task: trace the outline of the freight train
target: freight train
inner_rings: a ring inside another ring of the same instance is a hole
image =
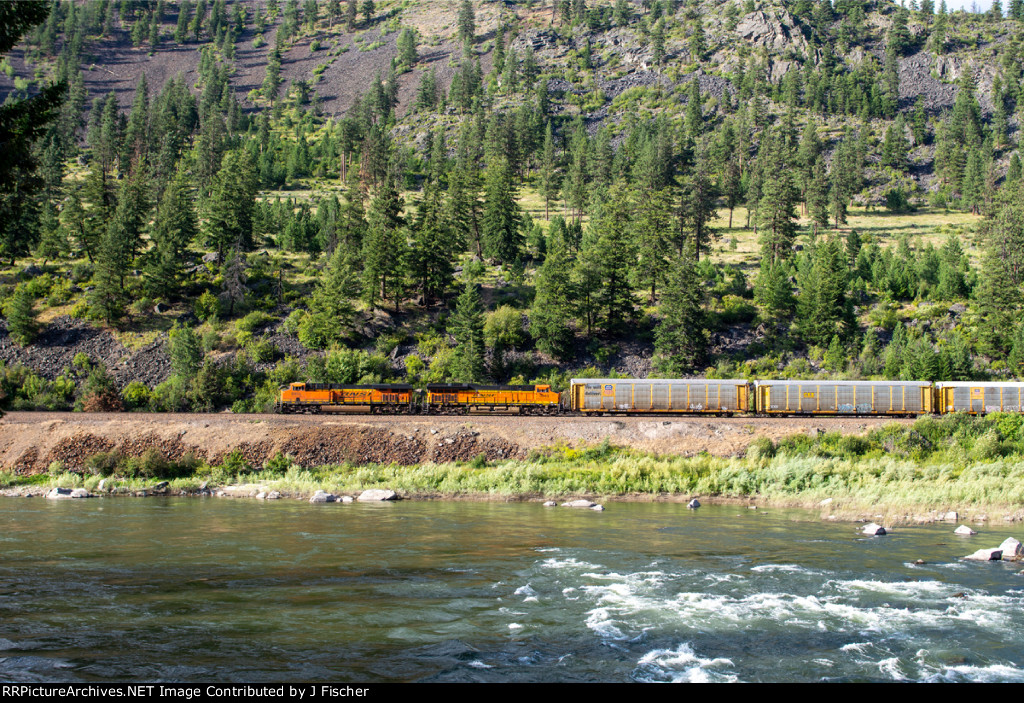
[[[663,379],[572,379],[568,392],[560,394],[547,385],[503,386],[473,384],[430,384],[423,391],[406,384],[338,385],[296,382],[281,391],[275,410],[282,413],[317,413],[326,408],[350,408],[369,413],[450,414],[513,412],[520,414],[628,415],[807,416],[917,416],[926,414],[1024,412],[1024,383],[1006,382],[847,381]]]

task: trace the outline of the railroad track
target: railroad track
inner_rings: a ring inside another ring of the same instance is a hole
[[[318,425],[342,422],[377,424],[413,423],[418,424],[442,423],[447,424],[471,423],[478,424],[497,424],[525,422],[602,424],[607,423],[724,423],[732,425],[790,424],[826,426],[862,422],[874,425],[892,422],[908,422],[914,419],[882,416],[743,416],[725,417],[710,415],[606,415],[602,416],[565,414],[548,416],[511,413],[461,414],[457,415],[429,414],[371,414],[356,412],[326,410],[317,414],[302,414],[164,413],[140,413],[118,412],[93,413],[42,411],[13,411],[6,413],[0,422],[7,424],[38,424],[56,422],[83,424],[96,424],[129,421],[156,425],[166,423],[199,423],[218,424],[263,423],[286,426],[303,424]]]

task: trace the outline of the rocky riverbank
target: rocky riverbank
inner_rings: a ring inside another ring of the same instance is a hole
[[[761,437],[777,441],[792,435],[837,432],[846,435],[860,435],[894,421],[887,419],[700,418],[628,417],[616,418],[489,416],[436,417],[422,416],[396,417],[335,414],[312,416],[237,415],[230,414],[54,413],[11,412],[0,421],[0,469],[26,476],[46,472],[57,461],[68,471],[82,471],[89,457],[100,452],[116,452],[124,458],[138,458],[153,450],[167,461],[177,461],[189,454],[199,460],[219,465],[228,454],[237,453],[250,467],[260,467],[280,452],[302,467],[347,463],[412,465],[473,460],[482,455],[487,462],[526,458],[532,451],[554,446],[587,447],[606,441],[610,444],[660,455],[695,456],[704,453],[718,457],[743,456],[750,444]]]

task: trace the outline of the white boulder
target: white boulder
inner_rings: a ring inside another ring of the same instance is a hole
[[[861,528],[861,533],[870,536],[883,536],[887,534],[887,530],[882,526],[875,523],[870,523]]]
[[[1024,556],[1024,545],[1019,541],[1011,537],[1005,540],[1000,546],[999,548],[1002,552],[1002,558],[1006,560],[1017,560]]]
[[[593,502],[588,500],[582,499],[570,501],[562,504],[562,507],[575,508],[591,508],[597,505]]]
[[[64,488],[54,488],[46,494],[46,498],[55,500],[72,499],[80,499],[93,497],[87,489],[81,488],[72,489]]]
[[[327,493],[321,490],[317,490],[308,502],[313,503],[325,503],[334,502],[337,498],[332,494]]]
[[[397,494],[393,491],[386,489],[371,489],[362,492],[358,497],[358,502],[372,502],[393,501],[398,500]]]
[[[971,536],[977,534],[977,532],[971,528],[965,525],[958,526],[954,532],[954,533],[958,535],[965,536]]]
[[[980,549],[970,555],[965,556],[964,559],[968,560],[983,561],[996,561],[1002,559],[1002,551],[996,547],[991,549]]]

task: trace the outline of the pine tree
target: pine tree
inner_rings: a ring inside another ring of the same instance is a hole
[[[463,292],[458,299],[455,310],[448,323],[447,331],[454,339],[456,343],[453,366],[453,380],[468,382],[477,382],[484,379],[484,313],[478,288],[474,283],[467,283]]]
[[[699,14],[693,23],[689,40],[689,48],[692,59],[699,62],[703,60],[707,49],[705,34],[702,21],[701,21]]]
[[[460,43],[472,43],[475,39],[475,17],[472,0],[462,0],[457,21],[457,32]]]
[[[228,250],[249,251],[253,244],[252,214],[257,186],[252,160],[248,151],[227,151],[213,181],[210,196],[206,204],[206,224],[204,230],[207,243],[216,249],[221,262]]]
[[[457,241],[445,216],[442,189],[435,184],[428,184],[417,209],[417,217],[412,229],[412,236],[408,253],[407,271],[410,278],[410,288],[419,288],[424,306],[430,306],[434,300],[440,299],[452,284],[454,272],[454,261],[458,252]]]
[[[37,323],[33,309],[34,299],[27,286],[19,285],[7,305],[6,313],[8,334],[18,345],[24,347],[32,342],[37,332]]]
[[[183,277],[188,248],[198,233],[198,221],[193,200],[189,191],[188,176],[185,171],[181,169],[165,190],[157,210],[150,236],[154,244],[145,270],[147,290],[151,296],[169,298],[178,295]]]
[[[937,295],[946,300],[955,300],[966,296],[968,292],[964,271],[966,262],[958,235],[950,234],[942,250],[940,263]]]
[[[557,199],[560,191],[558,184],[557,166],[551,122],[549,120],[546,126],[541,161],[540,184],[540,193],[545,203],[545,219],[550,219],[550,209],[552,202]]]
[[[851,310],[846,294],[848,278],[848,271],[845,253],[837,237],[831,237],[814,248],[811,262],[804,262],[799,279],[801,291],[798,309],[803,336],[810,343],[825,347],[835,335],[843,336],[845,332],[840,326],[848,323]]]
[[[573,317],[575,293],[571,277],[572,268],[566,244],[560,235],[550,237],[547,255],[537,275],[534,302],[530,312],[530,332],[540,350],[558,359],[571,359],[575,334],[568,321]]]
[[[779,320],[786,320],[791,316],[796,307],[796,302],[794,298],[788,268],[785,262],[773,263],[769,258],[763,258],[761,262],[760,271],[754,288],[755,300],[764,310],[767,316]]]
[[[358,13],[358,0],[347,0],[345,11],[346,28],[350,32],[354,31]]]
[[[833,336],[823,359],[823,366],[827,369],[837,373],[842,372],[845,368],[847,360],[847,354],[838,335]]]
[[[661,66],[665,58],[665,28],[663,20],[658,20],[655,24],[651,34],[652,63],[656,66]]]
[[[524,239],[520,227],[521,219],[511,172],[508,162],[504,157],[494,157],[488,165],[484,189],[484,203],[481,221],[481,235],[485,256],[496,259],[503,264],[510,264],[520,257]]]
[[[815,226],[827,227],[829,220],[829,184],[823,158],[817,158],[812,169],[812,176],[807,189],[806,202],[809,215]]]
[[[831,183],[829,191],[829,211],[834,221],[837,230],[841,224],[847,223],[847,211],[849,199],[843,179],[842,173],[838,165],[833,165]]]
[[[695,256],[699,262],[702,251],[708,251],[716,234],[710,223],[717,218],[717,199],[719,194],[708,170],[710,163],[705,151],[701,151],[691,172],[683,181],[679,213],[679,224],[682,231],[677,241],[678,252],[681,256],[684,240],[693,244]]]
[[[275,103],[282,80],[280,75],[281,71],[281,53],[279,47],[275,46],[271,51],[268,57],[265,72],[265,76],[262,86],[262,93],[264,98],[268,100],[272,107]]]
[[[1021,286],[1024,281],[1024,209],[1019,190],[1015,193],[1004,193],[1004,202],[991,222],[986,222],[986,246],[982,261],[982,269],[985,273],[977,293],[978,307],[981,318],[978,325],[978,333],[981,351],[993,356],[1002,356],[1009,348],[1009,336],[1019,320],[1019,310],[1021,302]]]
[[[178,16],[174,39],[177,44],[184,44],[187,40],[188,28],[190,20],[191,8],[192,6],[190,0],[182,0],[178,12]]]
[[[403,203],[394,183],[388,178],[371,203],[368,219],[368,232],[363,244],[364,278],[363,292],[364,298],[371,307],[377,306],[378,302],[392,299],[397,311],[402,293],[402,263],[405,258],[406,238],[402,215]]]
[[[598,261],[601,286],[596,295],[597,309],[602,313],[604,330],[614,333],[620,332],[627,321],[631,320],[635,312],[632,290],[629,283],[629,272],[636,260],[632,234],[632,223],[635,213],[635,209],[630,192],[619,186],[613,186],[592,227],[592,241],[588,254]]]
[[[202,365],[203,359],[202,343],[195,331],[187,325],[179,325],[177,321],[169,333],[169,352],[172,374],[184,381],[190,381],[199,371]]]
[[[762,255],[776,262],[790,258],[797,229],[795,206],[797,196],[790,171],[777,148],[766,171],[763,189],[757,211],[757,219],[760,232]]]
[[[669,260],[672,253],[671,243],[668,235],[673,225],[673,194],[669,188],[645,194],[639,198],[644,204],[637,213],[634,228],[635,246],[638,256],[638,262],[634,269],[637,285],[649,289],[649,302],[653,305],[656,299],[657,288],[664,279],[669,268]]]
[[[355,310],[352,300],[358,293],[357,261],[353,254],[339,245],[334,251],[321,275],[309,305],[309,312],[299,325],[299,339],[307,348],[327,348],[332,343],[341,339],[350,332],[355,318]]]
[[[409,70],[415,65],[418,60],[417,41],[417,32],[413,29],[402,29],[397,41],[397,48],[398,50],[397,61],[403,72]]]
[[[692,249],[688,247],[684,254],[672,263],[660,310],[662,317],[655,331],[656,364],[659,372],[669,377],[680,377],[692,374],[704,364],[708,354],[709,324],[704,298],[705,294]]]
[[[735,207],[741,203],[743,198],[743,173],[738,158],[733,157],[728,159],[724,170],[723,183],[723,195],[725,199],[725,203],[729,210],[729,222],[728,226],[731,231],[733,224],[733,214]]]

